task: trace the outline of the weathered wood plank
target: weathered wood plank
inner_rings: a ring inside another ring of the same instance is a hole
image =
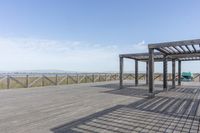
[[[139,93],[145,95],[148,93],[148,86],[142,86],[134,87],[134,83],[125,81],[124,84],[130,86],[130,87],[118,90],[118,82],[108,82],[62,86],[56,87],[58,86],[33,89],[22,89],[16,90],[0,91],[0,106],[1,104],[0,113],[1,118],[0,121],[0,130],[2,133],[6,132],[13,133],[29,132],[30,133],[44,133],[79,132],[121,132],[160,132],[158,133],[167,132],[199,132],[199,121],[198,110],[200,110],[199,104],[200,98],[200,88],[197,86],[190,87],[185,83],[188,86],[179,86],[175,89],[169,90],[167,93],[165,92],[158,93],[154,98],[150,99],[143,98],[139,96],[135,97],[134,93]],[[163,82],[155,82],[155,84],[161,85]],[[162,90],[162,88],[157,88],[153,91]]]
[[[43,78],[41,77],[39,77],[37,78],[29,84],[29,87],[31,87],[37,82]]]

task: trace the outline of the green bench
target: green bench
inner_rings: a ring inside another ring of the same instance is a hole
[[[182,72],[181,79],[183,81],[192,81],[193,79],[193,74],[190,72]]]

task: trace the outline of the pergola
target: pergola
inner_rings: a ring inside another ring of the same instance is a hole
[[[187,61],[200,60],[200,39],[195,39],[197,40],[189,40],[170,42],[159,43],[153,44],[148,44],[149,52],[149,53],[126,54],[123,54],[119,55],[120,61],[120,88],[124,87],[123,86],[123,59],[125,58],[134,59],[135,61],[135,84],[137,87],[138,83],[138,61],[141,61],[146,62],[146,82],[149,86],[149,93],[153,93],[154,91],[154,62],[163,62],[163,90],[167,90],[168,87],[167,82],[167,63],[168,61],[172,61],[172,87],[174,88],[176,87],[175,83],[176,75],[176,61],[178,61],[178,85],[181,85],[181,62],[183,61]],[[154,52],[155,49],[158,52]]]
[[[124,62],[124,58],[135,60],[135,84],[137,87],[138,83],[138,63],[139,61],[146,62],[146,84],[148,84],[148,69],[149,65],[148,67],[149,54],[147,53],[137,53],[135,54],[121,54],[119,55],[120,61],[120,88],[123,88],[123,79],[122,75],[123,77]],[[155,53],[154,54],[155,61],[162,61],[163,59],[163,54],[162,54],[159,52]]]
[[[179,74],[181,70],[181,61],[200,60],[200,39],[195,39],[197,40],[187,40],[181,41],[167,42],[154,44],[150,44],[148,45],[149,51],[149,92],[152,93],[153,93],[154,87],[154,79],[153,81],[154,73],[154,51],[155,50],[159,51],[164,55],[163,60],[163,76],[164,76],[163,80],[163,84],[164,88],[167,88],[167,58],[173,59],[172,60],[172,87],[175,87],[175,62],[178,61],[179,63]],[[180,82],[180,74],[179,76],[179,84]]]

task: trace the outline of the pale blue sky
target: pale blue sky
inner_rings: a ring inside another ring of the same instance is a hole
[[[122,53],[139,52],[145,52],[147,49],[147,44],[157,42],[200,38],[200,13],[200,0],[167,0],[165,1],[159,0],[88,0],[0,0],[0,55],[1,61],[0,70],[21,70],[44,69],[56,69],[78,71],[118,71],[118,54]],[[184,71],[195,71],[199,72],[200,63],[196,62],[184,63]],[[131,71],[134,65],[133,61],[126,62],[126,70]],[[161,65],[156,65],[156,71],[162,71]],[[140,71],[144,71],[144,64],[141,64]]]

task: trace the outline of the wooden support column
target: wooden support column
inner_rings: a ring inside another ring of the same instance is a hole
[[[178,64],[178,84],[180,87],[181,83],[181,61],[179,59]]]
[[[138,60],[135,60],[135,86],[138,86]]]
[[[119,74],[120,82],[120,89],[124,88],[123,87],[123,71],[124,61],[123,57],[120,57],[120,76]]]
[[[146,85],[148,85],[148,80],[149,71],[148,67],[149,69],[148,60],[146,63]]]
[[[154,87],[154,49],[150,48],[149,49],[149,93],[153,93]]]
[[[176,73],[176,63],[174,58],[172,61],[172,88],[175,88],[176,87],[175,83]]]
[[[167,91],[168,86],[167,82],[168,78],[167,74],[168,76],[167,71],[167,60],[166,56],[164,56],[163,61],[163,90],[166,91]]]

